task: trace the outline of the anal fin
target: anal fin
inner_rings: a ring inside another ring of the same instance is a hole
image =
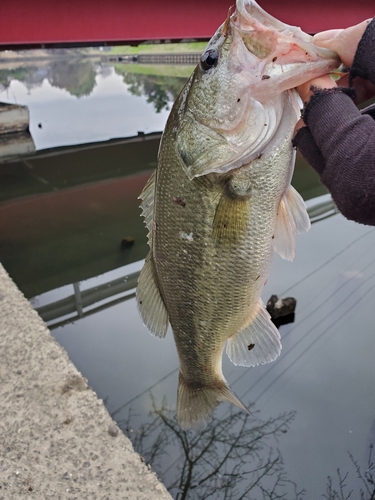
[[[280,335],[278,330],[272,322],[270,317],[264,306],[263,302],[259,300],[256,311],[249,324],[243,329],[228,339],[227,344],[226,351],[229,358],[235,365],[246,366],[254,366],[267,363],[273,361],[279,356],[281,349]]]
[[[161,339],[165,337],[168,327],[168,313],[161,295],[156,282],[155,277],[154,267],[151,254],[151,251],[147,257],[144,265],[140,273],[136,294],[138,308],[143,321],[149,330],[151,334]]]

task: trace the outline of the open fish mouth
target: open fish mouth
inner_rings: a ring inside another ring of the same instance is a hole
[[[282,122],[284,130],[293,130],[300,114],[297,93],[293,90],[296,86],[336,69],[339,64],[338,56],[334,52],[314,46],[312,37],[299,28],[285,24],[267,13],[253,0],[237,0],[236,10],[217,31],[204,52],[191,83],[196,86],[196,94],[204,105],[194,105],[194,113],[190,112],[178,134],[178,147],[186,173],[190,179],[209,173],[207,164],[211,164],[210,171],[222,174],[248,163],[272,148],[272,141]],[[198,131],[201,139],[195,148],[190,147]],[[287,117],[288,100],[294,104]],[[188,94],[189,105],[195,99]]]
[[[298,27],[289,25],[275,18],[264,10],[253,0],[237,0],[236,5],[236,10],[234,14],[239,27],[246,29],[252,28],[255,29],[259,29],[260,27],[269,28],[280,31],[291,31],[289,32],[307,40],[305,41],[311,41],[312,37],[304,32]]]
[[[338,68],[339,58],[334,52],[314,46],[312,37],[298,28],[285,24],[267,13],[253,0],[237,0],[235,12],[229,16],[210,41],[202,55],[201,60],[180,98],[182,111],[178,114],[179,125],[176,144],[184,170],[189,179],[210,173],[222,174],[248,163],[273,149],[273,139],[278,133],[291,134],[300,115],[300,107],[295,87]]]
[[[260,72],[259,77],[263,83],[262,87],[267,89],[266,96],[272,95],[273,82],[264,82],[264,80],[270,80],[277,77],[277,88],[279,92],[293,88],[315,77],[320,76],[337,68],[340,62],[337,55],[331,51],[314,45],[312,36],[302,31],[299,27],[291,26],[278,20],[266,12],[253,0],[237,0],[236,9],[231,18],[231,23],[233,30],[234,38],[240,37],[248,52],[248,65],[254,65],[254,57],[258,60]],[[264,100],[260,93],[259,99]],[[242,61],[245,66],[246,61]]]

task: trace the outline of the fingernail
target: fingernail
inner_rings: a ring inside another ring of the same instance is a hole
[[[323,42],[328,41],[334,39],[337,35],[343,31],[342,29],[332,29],[334,30],[329,30],[318,33],[313,37],[314,42]]]

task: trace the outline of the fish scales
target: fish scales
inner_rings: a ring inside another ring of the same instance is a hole
[[[161,141],[156,172],[141,194],[143,212],[149,232],[150,251],[140,275],[137,291],[138,306],[144,322],[155,336],[162,338],[171,324],[180,362],[177,417],[182,428],[196,428],[207,423],[218,402],[226,400],[248,411],[230,390],[222,373],[222,356],[225,345],[231,362],[239,365],[252,366],[272,361],[281,353],[280,335],[270,320],[260,297],[275,251],[290,261],[294,256],[294,234],[309,229],[309,221],[302,199],[290,185],[294,162],[291,140],[299,112],[294,86],[337,66],[337,55],[323,49],[312,49],[311,37],[292,27],[287,27],[267,14],[252,0],[237,0],[236,11],[217,32],[209,43],[196,69],[173,106]],[[281,45],[285,60],[277,54]]]
[[[221,238],[212,237],[216,211],[221,198],[226,195],[223,191],[224,180],[219,178],[214,181],[204,178],[199,178],[181,183],[180,163],[172,142],[165,136],[160,154],[155,196],[158,201],[155,211],[156,230],[154,236],[154,251],[157,268],[159,256],[169,272],[158,274],[160,289],[167,308],[172,329],[179,332],[175,339],[181,362],[181,372],[194,374],[194,379],[203,382],[217,376],[216,369],[225,341],[247,324],[250,305],[259,297],[273,253],[270,243],[274,232],[276,204],[283,191],[273,157],[272,161],[274,168],[270,168],[267,175],[259,175],[256,168],[249,169],[242,182],[251,187],[253,192],[248,201],[249,211],[246,228],[235,242]],[[278,164],[285,171],[285,158],[282,150]],[[172,200],[178,196],[187,204],[183,208]],[[193,358],[190,347],[193,342],[198,350]],[[274,195],[267,197],[263,195],[265,188]],[[203,366],[211,369],[202,371]],[[247,212],[247,203],[243,209]],[[199,370],[191,369],[198,366]],[[259,163],[267,161],[260,159]]]

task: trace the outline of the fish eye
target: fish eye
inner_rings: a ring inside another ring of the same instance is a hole
[[[210,49],[201,55],[201,68],[205,71],[207,71],[212,68],[216,66],[218,61],[219,55],[218,50],[216,49]]]

